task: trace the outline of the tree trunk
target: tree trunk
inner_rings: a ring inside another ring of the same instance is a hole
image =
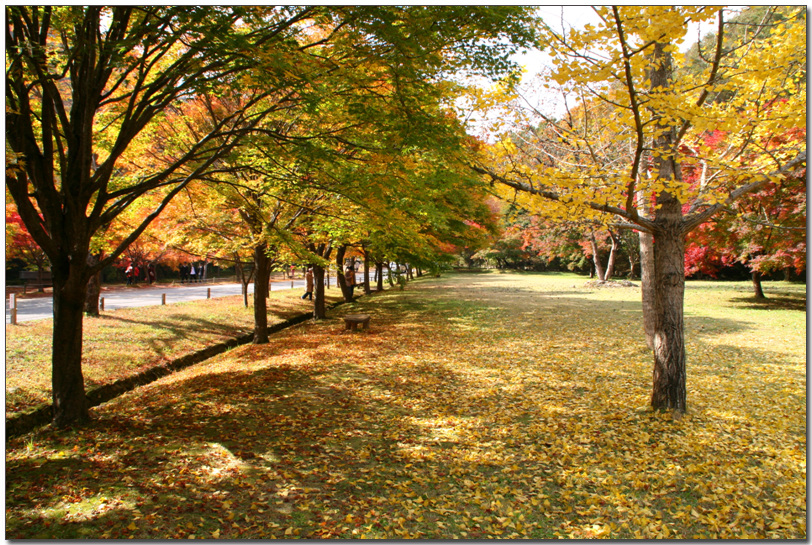
[[[684,338],[684,319],[683,315],[684,293],[684,239],[678,225],[674,225],[672,229],[657,233],[654,245],[655,277],[654,321],[654,355],[653,388],[651,402],[652,408],[660,410],[670,410],[682,413],[687,409],[686,380],[686,360]]]
[[[267,246],[265,243],[255,246],[254,253],[254,320],[255,322],[253,344],[264,344],[269,342],[267,327],[267,301],[271,262],[266,252]]]
[[[38,284],[37,293],[44,293],[44,288],[45,284],[44,277],[44,269],[43,265],[37,264],[37,272]]]
[[[326,319],[325,291],[325,272],[323,267],[319,265],[313,265],[314,291],[314,306],[313,315],[314,319]]]
[[[758,300],[762,300],[767,299],[763,291],[761,282],[762,278],[762,274],[758,271],[752,270],[751,277],[753,285],[755,298]]]
[[[616,250],[618,245],[617,240],[617,236],[610,230],[608,231],[611,241],[611,248],[604,280],[608,282],[612,278],[614,271],[616,256]]]
[[[87,293],[84,308],[84,312],[88,315],[98,317],[99,315],[99,302],[101,287],[101,272],[98,272],[90,277],[87,286]],[[89,266],[95,266],[99,261],[99,257],[93,254],[90,254],[87,261]]]
[[[653,236],[649,233],[641,232],[639,234],[640,260],[642,308],[644,330],[646,341],[648,348],[653,350],[654,346],[655,298],[655,287],[654,244]]]
[[[383,262],[376,262],[376,277],[377,285],[376,287],[377,291],[383,291],[384,287],[383,286]]]
[[[253,276],[253,271],[247,277],[238,256],[235,256],[235,268],[241,284],[242,286],[242,292],[244,304],[245,309],[249,307],[248,299],[248,286],[250,283]]]
[[[687,408],[686,379],[686,358],[684,338],[684,243],[682,203],[666,189],[657,195],[657,204],[654,214],[654,260],[655,302],[653,387],[651,403],[654,410],[670,410],[677,414],[683,414]],[[667,186],[681,181],[681,171],[675,155],[677,143],[677,127],[673,125],[662,129],[653,141],[653,163],[660,182]],[[650,78],[652,91],[670,88],[672,76],[671,54],[667,49],[668,44],[658,42],[654,44]],[[660,116],[660,112],[654,112],[655,118]]]
[[[338,249],[336,254],[337,276],[337,283],[341,290],[345,302],[353,302],[352,288],[347,284],[344,273],[345,269],[344,262],[344,257],[346,253],[347,245],[341,245]]]
[[[605,281],[606,279],[604,270],[600,260],[597,243],[594,232],[590,232],[590,236],[589,239],[593,255],[593,262],[596,273],[599,281]]]
[[[368,252],[364,248],[364,287],[363,285],[364,293],[367,295],[371,294],[370,281],[369,275],[370,267],[369,257]]]
[[[84,387],[82,368],[83,317],[84,305],[87,293],[87,278],[68,264],[62,267],[54,266],[52,272],[53,292],[52,381],[53,421],[55,426],[63,427],[90,420],[89,409]],[[83,261],[82,268],[87,267]]]

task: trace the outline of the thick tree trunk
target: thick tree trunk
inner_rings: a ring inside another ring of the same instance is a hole
[[[762,300],[767,299],[763,291],[761,282],[762,278],[762,274],[759,272],[754,270],[751,274],[751,277],[753,285],[755,298],[758,300]]]
[[[687,407],[686,380],[686,359],[684,337],[684,318],[683,314],[684,294],[684,240],[679,224],[673,224],[672,228],[657,233],[654,244],[655,276],[655,303],[653,388],[651,402],[653,408],[659,410],[670,410],[683,414]]]
[[[314,297],[313,302],[314,306],[313,315],[314,319],[326,319],[325,288],[325,273],[324,268],[319,265],[313,265],[314,291]]]
[[[687,410],[686,379],[686,358],[684,338],[684,243],[682,203],[667,189],[657,195],[657,206],[654,212],[654,271],[655,295],[654,354],[653,387],[651,405],[656,410],[670,410],[677,414],[683,413]],[[655,167],[659,181],[667,186],[681,181],[681,172],[675,157],[677,141],[677,128],[672,126],[660,132],[653,142]],[[654,43],[650,81],[652,89],[665,89],[670,86],[672,70],[671,56],[665,43]]]
[[[255,247],[254,252],[254,320],[255,322],[253,344],[264,344],[269,342],[267,327],[267,302],[271,262],[266,252],[267,248],[267,244],[260,244]]]
[[[65,266],[61,267],[53,267],[52,276],[54,289],[53,293],[52,380],[53,422],[58,427],[64,427],[89,420],[89,409],[84,387],[82,368],[83,314],[87,290],[87,277],[82,276],[82,272]],[[83,261],[82,268],[86,267]]]

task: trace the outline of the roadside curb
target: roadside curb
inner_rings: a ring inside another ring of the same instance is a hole
[[[207,360],[228,350],[252,342],[253,332],[205,348],[170,361],[162,363],[135,375],[100,386],[86,393],[89,408],[98,406],[140,386],[146,385],[160,378],[185,368]],[[23,435],[37,428],[50,424],[53,416],[52,405],[47,405],[26,413],[7,418],[5,428],[6,440]],[[313,318],[313,312],[308,312],[293,317],[268,327],[268,335],[272,334],[304,322]],[[328,311],[346,303],[346,301],[340,300],[325,306]],[[366,294],[359,294],[355,299],[363,298]],[[379,293],[375,290],[372,294]]]

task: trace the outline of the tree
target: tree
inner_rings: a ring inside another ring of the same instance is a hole
[[[602,23],[562,34],[545,27],[546,42],[556,60],[555,81],[582,96],[578,109],[570,109],[561,120],[542,114],[539,122],[551,138],[526,145],[508,139],[494,146],[492,155],[473,167],[494,181],[526,196],[527,206],[562,216],[611,214],[618,225],[633,228],[653,236],[653,317],[653,367],[652,408],[682,414],[686,409],[686,362],[683,319],[684,265],[684,236],[726,207],[771,182],[779,182],[806,162],[804,146],[770,138],[805,124],[805,29],[803,10],[794,10],[785,21],[765,30],[769,37],[730,49],[724,47],[725,24],[724,9],[712,7],[660,6],[595,8]],[[702,52],[709,61],[700,76],[675,78],[675,65],[683,60],[677,49],[689,21],[704,21],[717,18],[717,39],[713,50]],[[697,149],[712,173],[696,188],[682,180],[683,142]],[[703,133],[721,128],[731,132],[733,145],[721,154],[701,144]],[[714,100],[722,89],[731,91],[728,101]],[[644,288],[644,313],[648,309]]]
[[[36,268],[38,275],[38,291],[44,291],[44,283],[43,274],[48,265],[48,258],[27,230],[13,203],[6,203],[6,259],[20,259],[26,266]]]
[[[800,273],[806,268],[806,169],[800,169],[778,182],[770,182],[752,193],[748,199],[735,202],[729,209],[689,234],[686,241],[685,273],[689,276],[695,273],[700,273],[715,277],[721,270],[738,262],[750,268],[755,298],[765,299],[761,283],[761,277],[782,270]],[[700,163],[686,166],[686,178],[698,184],[704,166]],[[804,127],[784,135],[783,140],[805,141],[806,131]],[[707,136],[717,146],[729,146],[724,134],[718,131]]]
[[[7,6],[6,135],[11,157],[7,170],[7,187],[30,234],[49,257],[54,285],[53,384],[54,423],[62,427],[88,418],[81,365],[82,343],[82,310],[90,277],[119,257],[187,183],[204,175],[263,118],[263,112],[252,108],[269,92],[290,83],[289,53],[296,42],[288,39],[301,30],[300,22],[319,11],[314,8],[169,7],[35,6]],[[152,145],[159,149],[162,143],[151,141],[150,129],[169,107],[196,95],[223,89],[230,85],[241,86],[242,107],[228,115],[214,118],[213,130],[202,135],[167,167],[146,164],[145,170],[133,171],[123,167],[129,158]],[[141,220],[116,248],[92,266],[88,261],[92,237],[146,194],[158,194],[158,206]],[[246,70],[266,67],[260,85],[242,77]]]

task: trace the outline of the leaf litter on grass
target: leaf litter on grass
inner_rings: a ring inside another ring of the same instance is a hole
[[[245,346],[165,378],[93,410],[96,422],[72,433],[46,430],[10,441],[7,451],[7,537],[214,538],[579,538],[806,538],[805,410],[804,366],[791,356],[804,348],[802,335],[790,337],[795,349],[748,348],[735,354],[736,374],[731,374],[730,353],[707,339],[692,340],[688,366],[689,413],[680,420],[647,410],[652,360],[641,338],[639,291],[631,289],[604,291],[581,288],[584,280],[571,276],[489,274],[426,279],[358,302],[335,313],[363,311],[373,316],[369,331],[345,332],[340,319],[305,324],[275,335],[267,346]],[[747,336],[769,330],[769,321],[754,318],[746,327]],[[689,317],[687,327],[714,326],[715,317]],[[754,373],[761,377],[759,385],[743,384]],[[703,354],[702,362],[692,363],[695,351]]]

